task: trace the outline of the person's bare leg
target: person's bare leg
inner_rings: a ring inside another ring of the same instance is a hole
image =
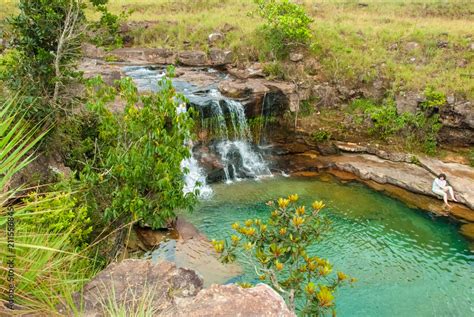
[[[448,202],[448,196],[446,192],[445,192],[443,196],[443,198],[444,202],[447,207],[451,207]]]
[[[450,186],[448,186],[448,188],[449,194],[450,194],[453,201],[457,202],[457,200],[454,195],[453,188]]]

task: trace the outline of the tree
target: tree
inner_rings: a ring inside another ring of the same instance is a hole
[[[220,259],[224,262],[232,262],[238,257],[243,257],[253,264],[260,280],[268,282],[271,286],[285,298],[290,309],[299,310],[302,315],[317,316],[324,314],[328,310],[334,310],[334,291],[343,283],[354,280],[339,271],[335,277],[331,277],[332,265],[326,260],[310,254],[308,248],[317,241],[328,227],[328,222],[319,213],[324,207],[323,202],[315,200],[310,211],[303,205],[297,205],[298,195],[294,194],[286,198],[280,198],[276,201],[271,201],[266,204],[273,209],[269,218],[265,221],[258,219],[248,219],[243,224],[235,223],[231,226],[236,234],[225,240],[213,241],[214,248],[220,255]],[[302,304],[297,306],[297,302]]]
[[[180,164],[183,159],[190,157],[190,150],[185,144],[191,137],[193,122],[190,111],[182,113],[177,112],[178,106],[186,102],[185,97],[176,93],[169,78],[164,78],[159,84],[159,93],[138,94],[137,89],[129,77],[117,82],[118,88],[106,86],[97,78],[90,85],[91,101],[86,105],[97,117],[98,137],[95,142],[97,146],[96,156],[90,159],[85,165],[80,176],[92,189],[89,195],[93,203],[103,206],[106,221],[118,219],[122,222],[138,222],[156,229],[165,226],[169,220],[174,218],[176,209],[193,207],[197,196],[193,193],[183,194],[184,180]],[[126,104],[123,112],[112,112],[107,106],[113,102]]]
[[[7,20],[11,34],[11,48],[0,61],[0,79],[4,81],[9,89],[13,91],[21,91],[26,97],[23,106],[28,108],[27,116],[38,121],[42,120],[59,110],[64,110],[65,105],[70,101],[70,96],[64,92],[70,84],[80,77],[80,73],[76,70],[75,65],[80,56],[80,47],[85,24],[85,17],[83,11],[84,6],[81,0],[21,0],[19,4],[19,14]]]

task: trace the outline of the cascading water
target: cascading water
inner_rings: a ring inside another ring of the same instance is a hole
[[[212,189],[207,185],[206,180],[206,176],[203,172],[202,168],[199,165],[197,160],[192,156],[190,158],[186,159],[181,162],[181,169],[187,169],[188,173],[185,176],[185,186],[183,189],[184,193],[194,192],[197,186],[199,189],[199,197],[206,199],[211,197],[213,193]]]
[[[189,100],[191,105],[201,112],[201,129],[211,132],[213,141],[210,150],[218,156],[222,167],[225,180],[228,183],[246,178],[252,178],[257,179],[272,176],[271,172],[259,150],[253,143],[244,108],[240,102],[225,97],[212,85],[205,88],[199,88],[185,81],[174,79],[173,84],[177,91],[184,94]],[[196,152],[192,157],[182,161],[181,166],[189,171],[185,177],[185,192],[192,192],[198,185],[202,197],[210,197],[213,191],[206,183],[206,174],[196,158]],[[164,70],[136,66],[124,68],[126,75],[131,77],[137,84],[139,90],[148,90],[157,91],[157,81],[164,76]]]
[[[238,101],[226,98],[219,93],[216,89],[210,89],[209,96],[214,98],[207,103],[211,113],[210,119],[211,124],[207,127],[218,141],[213,148],[219,154],[225,174],[226,182],[228,183],[246,178],[257,178],[272,176],[271,172],[262,156],[256,147],[252,145],[252,138],[245,114],[245,110],[242,104]],[[201,105],[206,108],[206,103]]]

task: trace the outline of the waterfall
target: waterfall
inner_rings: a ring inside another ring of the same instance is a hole
[[[216,120],[218,124],[213,132],[218,138],[217,142],[214,147],[216,151],[219,155],[225,172],[226,184],[246,178],[253,178],[258,179],[262,177],[267,177],[272,175],[270,169],[262,156],[259,152],[256,146],[252,145],[252,138],[245,114],[244,106],[240,102],[224,97],[216,89],[212,89],[209,93],[214,99],[209,102],[212,116],[208,120]]]
[[[191,106],[197,109],[201,114],[201,129],[208,131],[211,135],[212,140],[208,150],[217,155],[222,166],[224,181],[229,183],[247,178],[257,179],[272,176],[271,172],[258,147],[252,141],[252,137],[245,113],[245,108],[239,101],[224,97],[213,85],[204,88],[196,86],[183,80],[173,79],[173,84],[177,91],[184,94],[189,100]],[[212,189],[206,184],[206,170],[200,166],[198,153],[193,153],[192,157],[182,161],[181,168],[189,171],[185,176],[185,193],[192,192],[199,186],[201,197],[206,198],[212,194]],[[131,77],[137,84],[139,90],[148,90],[157,91],[157,81],[164,76],[164,70],[135,66],[124,68],[126,75]],[[197,72],[202,72],[202,70],[190,70]]]
[[[205,199],[212,197],[213,192],[209,185],[207,185],[206,180],[206,176],[202,169],[199,165],[197,160],[192,156],[190,158],[184,159],[181,163],[181,170],[187,169],[188,173],[184,176],[185,185],[182,192],[187,193],[193,192],[197,187],[199,190],[199,197]]]

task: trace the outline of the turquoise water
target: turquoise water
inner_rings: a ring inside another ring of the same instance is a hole
[[[233,222],[258,217],[266,218],[270,210],[264,203],[268,200],[293,193],[298,193],[303,202],[308,204],[314,200],[324,200],[327,206],[324,213],[332,220],[331,231],[311,248],[311,252],[332,261],[335,270],[344,272],[359,279],[354,285],[340,288],[336,295],[337,312],[339,316],[474,316],[474,254],[469,249],[469,244],[458,232],[457,226],[441,218],[431,218],[427,213],[409,208],[399,201],[373,191],[360,184],[342,184],[332,181],[325,182],[320,180],[292,178],[278,178],[261,181],[245,181],[228,185],[220,184],[213,187],[215,194],[211,200],[205,201],[191,214],[185,217],[210,238],[220,239],[232,232],[230,226]],[[236,279],[244,281],[256,281],[252,269],[246,266],[244,274]]]

